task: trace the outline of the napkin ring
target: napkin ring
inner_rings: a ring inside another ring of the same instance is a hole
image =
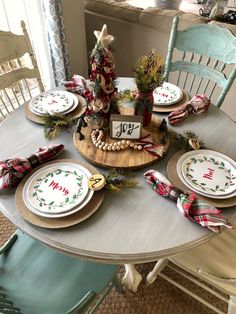
[[[31,166],[31,167],[35,167],[39,165],[40,163],[36,155],[31,155],[31,156],[27,158]]]
[[[179,196],[182,192],[181,190],[175,187],[171,187],[171,189],[169,193],[168,198],[172,200],[177,201],[177,200]]]

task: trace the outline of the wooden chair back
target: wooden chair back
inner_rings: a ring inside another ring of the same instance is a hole
[[[236,76],[236,38],[229,30],[216,25],[203,24],[195,25],[184,30],[178,30],[179,17],[174,17],[173,24],[170,36],[164,74],[165,80],[174,83],[188,92],[190,96],[197,94],[204,94],[218,107],[220,107]]]
[[[23,21],[21,21],[22,35],[18,35],[11,32],[0,31],[0,108],[0,121],[21,105],[44,90],[38,66],[34,55],[29,37]]]

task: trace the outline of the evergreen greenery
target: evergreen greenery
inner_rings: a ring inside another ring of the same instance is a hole
[[[198,142],[200,146],[200,148],[204,148],[204,142],[201,140],[199,140],[199,137],[193,132],[189,130],[184,130],[182,134],[171,131],[170,134],[173,141],[177,148],[187,150],[191,150],[194,148],[190,145],[189,140],[192,139],[196,139]]]
[[[109,170],[108,174],[106,176],[105,174],[106,182],[105,188],[112,191],[118,192],[122,190],[124,188],[133,188],[137,186],[138,185],[138,181],[131,177],[130,179],[131,174],[123,171],[122,170],[113,168],[114,169]],[[128,176],[129,178],[126,177]]]
[[[156,50],[152,50],[148,55],[143,56],[138,59],[135,65],[133,70],[134,72],[134,79],[138,89],[140,92],[145,93],[151,92],[157,87],[161,85],[163,80],[163,61],[161,57],[154,51]]]
[[[70,117],[66,115],[62,115],[58,114],[54,115],[46,114],[41,117],[41,118],[44,123],[44,132],[45,138],[49,139],[53,139],[57,137],[60,130],[63,129],[69,132],[72,126],[74,126],[77,122],[78,119],[75,119]]]

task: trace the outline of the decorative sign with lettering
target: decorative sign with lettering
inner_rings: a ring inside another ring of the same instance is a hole
[[[113,114],[110,118],[110,134],[111,138],[120,139],[138,139],[141,137],[142,123],[142,117],[140,116],[122,115]]]
[[[59,213],[67,211],[71,209],[82,202],[86,196],[88,189],[87,178],[84,173],[77,168],[63,167],[57,167],[53,167],[38,173],[31,181],[27,192],[28,198],[32,206],[33,206],[40,211],[45,212]]]
[[[210,154],[195,154],[185,159],[182,165],[182,173],[186,181],[197,190],[205,193],[211,195],[225,195],[234,192],[236,189],[236,169],[231,163],[224,159],[216,155]]]

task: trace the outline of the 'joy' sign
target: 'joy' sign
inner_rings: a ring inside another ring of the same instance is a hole
[[[111,138],[120,139],[139,139],[141,135],[142,123],[142,117],[140,116],[122,115],[113,114],[110,118],[110,134]]]

